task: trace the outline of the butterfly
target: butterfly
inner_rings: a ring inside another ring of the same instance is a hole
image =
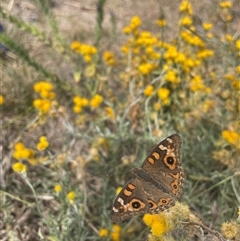
[[[118,223],[123,221],[135,215],[139,215],[147,213],[157,213],[168,209],[174,205],[176,200],[180,198],[182,194],[184,181],[184,174],[180,159],[181,137],[177,134],[173,134],[162,141],[157,145],[153,149],[147,156],[143,163],[142,168],[136,168],[132,171],[135,176],[125,184],[121,191],[116,198],[112,206],[111,217],[112,221]]]

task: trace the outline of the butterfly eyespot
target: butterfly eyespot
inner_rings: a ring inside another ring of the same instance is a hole
[[[174,184],[172,187],[175,189],[178,189],[178,186]]]
[[[174,164],[174,158],[172,157],[167,157],[167,163],[170,165]]]
[[[151,203],[149,203],[149,208],[152,208],[153,206],[153,204]]]
[[[164,204],[168,202],[166,200],[162,200],[162,204],[163,202]]]
[[[140,208],[141,204],[138,202],[136,201],[132,203],[132,207],[136,209]]]

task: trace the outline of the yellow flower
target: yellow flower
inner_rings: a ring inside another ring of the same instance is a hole
[[[199,50],[197,53],[197,58],[202,59],[204,59],[210,57],[214,55],[214,51],[212,50],[206,49],[202,49],[204,50]]]
[[[220,2],[220,7],[223,8],[231,8],[232,7],[232,3],[229,1],[224,1]]]
[[[34,156],[34,150],[26,148],[25,147],[23,143],[19,142],[15,144],[14,148],[13,157],[18,160],[22,159],[26,159],[33,158]]]
[[[91,55],[87,54],[85,55],[84,56],[84,60],[87,64],[88,63],[92,61],[92,59]]]
[[[209,23],[205,22],[202,24],[204,29],[205,30],[207,31],[211,29],[213,25],[211,24],[213,23]]]
[[[231,240],[235,238],[236,235],[238,230],[237,228],[237,224],[233,221],[229,222],[226,222],[222,223],[221,230],[222,233],[225,238],[230,239],[231,239]]]
[[[73,98],[73,102],[74,102],[76,106],[83,107],[87,107],[89,103],[88,99],[80,97],[81,96],[76,96]]]
[[[107,115],[110,119],[115,120],[115,114],[113,108],[108,106],[109,107],[105,107],[105,110]]]
[[[128,26],[123,28],[123,32],[126,34],[128,34],[132,32],[132,29]]]
[[[204,47],[205,45],[205,44],[201,39],[201,38],[195,35],[188,31],[184,31],[180,32],[180,36],[184,39],[183,40],[190,44],[194,46]]]
[[[144,90],[144,95],[147,96],[151,96],[153,94],[154,90],[154,89],[153,85],[148,85]]]
[[[113,225],[112,231],[111,234],[112,241],[120,241],[120,237],[121,227],[118,225]]]
[[[99,231],[99,236],[102,237],[107,237],[108,235],[108,230],[104,228],[101,228]]]
[[[47,99],[35,99],[33,103],[34,107],[40,111],[41,111],[44,113],[50,112],[49,111],[51,108],[51,101]]]
[[[23,150],[25,147],[23,143],[19,142],[17,142],[14,147],[14,148],[16,151]]]
[[[134,30],[140,26],[141,24],[141,20],[139,16],[133,16],[130,23],[130,27],[133,31]]]
[[[175,71],[171,70],[167,71],[167,72],[165,76],[165,79],[170,82],[173,83],[179,83],[180,79],[176,77],[178,76],[177,75]]]
[[[148,74],[152,71],[153,67],[153,65],[149,63],[147,63],[139,65],[138,69],[140,73],[144,74],[142,75],[147,75]]]
[[[105,51],[103,55],[103,58],[106,64],[112,66],[115,64],[114,55],[113,53],[109,51]]]
[[[70,46],[71,49],[74,50],[80,50],[81,48],[81,43],[78,41],[73,41]]]
[[[101,95],[97,94],[93,96],[90,102],[90,106],[93,108],[95,108],[99,107],[99,106],[103,101],[103,97]]]
[[[161,237],[165,232],[169,231],[169,226],[168,228],[166,216],[162,213],[158,213],[160,214],[152,214],[154,215],[149,214],[145,214],[143,218],[143,220],[147,226],[149,226],[151,229],[152,234],[157,237]]]
[[[170,93],[169,89],[162,87],[164,88],[159,88],[158,91],[158,97],[163,101],[167,99],[168,99]]]
[[[188,26],[192,25],[192,20],[190,16],[185,16],[180,20],[180,24],[184,26]]]
[[[157,25],[160,27],[162,27],[166,26],[166,20],[164,19],[158,19],[157,21]]]
[[[0,104],[1,106],[4,102],[4,98],[1,94],[0,96]]]
[[[75,105],[73,108],[73,111],[76,113],[80,113],[82,111],[82,107],[80,106]]]
[[[222,130],[222,137],[230,144],[234,145],[238,147],[240,147],[240,134],[235,131],[224,130],[223,132]]]
[[[13,171],[19,173],[25,173],[27,169],[26,165],[25,165],[20,162],[17,162],[13,164],[12,167]]]
[[[72,191],[67,194],[67,198],[71,205],[74,201],[75,197],[76,196],[74,191]]]
[[[188,0],[184,0],[184,2],[183,0],[179,8],[180,12],[185,12],[189,14],[192,14],[192,7]]]
[[[33,87],[35,92],[40,93],[38,92],[45,91],[51,91],[53,88],[52,84],[46,81],[40,81],[36,83],[35,83]]]
[[[55,185],[54,189],[56,193],[60,193],[62,189],[62,186],[60,184],[56,184],[58,185]]]
[[[92,56],[97,53],[97,51],[96,47],[95,47],[91,45],[81,43],[77,41],[74,41],[70,46],[71,49],[77,51],[75,52],[82,55],[84,59],[84,61],[88,63],[92,61]]]
[[[45,150],[49,145],[49,143],[46,137],[45,136],[41,136],[39,139],[39,143],[37,145],[37,149],[40,151]]]

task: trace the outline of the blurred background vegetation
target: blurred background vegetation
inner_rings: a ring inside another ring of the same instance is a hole
[[[132,176],[131,168],[140,167],[150,149],[170,134],[178,133],[183,141],[181,156],[186,178],[182,200],[199,219],[211,229],[220,231],[227,240],[240,240],[239,220],[240,212],[240,162],[239,158],[240,144],[240,28],[240,1],[176,1],[152,0],[143,2],[134,0],[124,1],[91,0],[87,1],[53,1],[39,0],[31,1],[3,0],[1,4],[0,43],[1,79],[0,99],[1,109],[1,142],[2,158],[0,164],[0,196],[1,200],[0,221],[0,240],[199,240],[203,240],[208,231],[199,232],[186,225],[180,225],[178,230],[161,237],[148,236],[149,230],[138,216],[120,225],[112,224],[109,213],[118,188]]]

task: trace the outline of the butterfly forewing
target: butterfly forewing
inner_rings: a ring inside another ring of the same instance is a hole
[[[177,133],[168,137],[155,146],[151,152],[147,156],[142,166],[144,170],[155,182],[159,183],[158,187],[161,189],[161,186],[165,187],[163,191],[167,190],[168,193],[178,198],[182,194],[184,174],[181,165],[180,158],[181,138]]]

